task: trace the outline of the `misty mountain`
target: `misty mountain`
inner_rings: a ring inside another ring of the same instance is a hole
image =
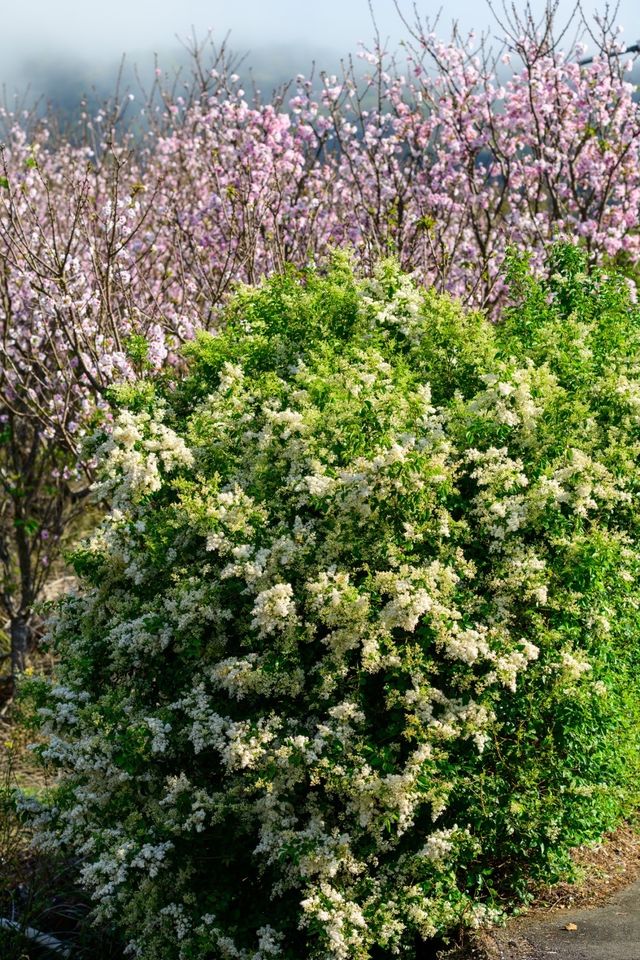
[[[139,100],[153,83],[156,64],[169,82],[188,82],[192,67],[190,55],[186,47],[177,46],[157,54],[146,52],[117,61],[90,63],[77,58],[25,60],[4,83],[4,100],[26,106],[40,102],[63,114],[72,114],[84,98],[95,104],[111,97],[119,84],[120,92],[132,92]],[[253,49],[228,49],[229,60],[248,92],[257,89],[268,99],[274,91],[301,74],[310,75],[324,70],[331,73],[340,71],[340,56],[328,48],[288,44],[274,44]],[[202,55],[205,67],[214,61],[214,52],[205,43]]]

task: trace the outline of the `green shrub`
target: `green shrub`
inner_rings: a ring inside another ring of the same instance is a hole
[[[568,850],[612,827],[634,802],[638,770],[638,448],[640,433],[639,316],[621,279],[586,275],[577,251],[556,250],[549,283],[534,282],[523,263],[514,260],[510,276],[517,304],[498,327],[429,292],[419,291],[388,262],[373,280],[360,280],[339,256],[328,274],[286,275],[237,295],[223,332],[190,345],[184,378],[121,390],[113,430],[96,441],[103,474],[98,493],[111,499],[110,515],[74,558],[83,589],[63,601],[50,627],[64,670],[59,687],[31,689],[51,738],[44,754],[67,770],[54,817],[41,827],[41,844],[68,845],[84,860],[83,874],[102,918],[116,918],[130,941],[132,955],[149,960],[360,958],[413,954],[415,939],[483,920],[505,896],[522,896],[527,877],[551,877],[566,865]]]

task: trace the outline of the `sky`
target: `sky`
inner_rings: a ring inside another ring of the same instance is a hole
[[[112,69],[123,53],[144,67],[151,62],[153,52],[158,52],[167,62],[178,45],[176,36],[187,37],[193,28],[202,37],[211,29],[220,39],[230,30],[233,49],[258,55],[275,46],[292,58],[291,72],[302,71],[315,53],[320,60],[354,51],[358,42],[369,40],[373,33],[367,0],[241,0],[109,0],[108,4],[79,0],[0,0],[0,81],[12,88],[52,68],[73,78],[74,72],[98,79]],[[440,22],[446,34],[451,20],[456,18],[465,29],[484,30],[493,22],[485,0],[447,0]],[[372,0],[381,34],[394,45],[404,34],[393,0]],[[640,6],[636,0],[620,0],[620,20],[630,43],[640,39]],[[418,0],[418,9],[427,15],[437,12],[439,4]],[[399,0],[403,9],[410,13],[413,0]],[[562,9],[568,13],[572,6],[571,0],[561,0]],[[586,9],[598,8],[597,0],[586,0]],[[544,0],[534,0],[534,5],[541,10]]]

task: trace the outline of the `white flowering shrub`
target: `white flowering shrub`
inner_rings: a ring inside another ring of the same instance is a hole
[[[574,844],[594,838],[629,808],[638,771],[638,458],[640,435],[640,318],[620,281],[584,274],[577,252],[560,250],[548,284],[532,280],[521,263],[511,267],[517,306],[498,327],[413,284],[389,263],[371,280],[359,280],[340,257],[327,275],[284,276],[241,293],[230,307],[224,331],[188,347],[188,370],[164,383],[120,389],[114,428],[96,441],[103,472],[99,490],[113,505],[97,533],[74,554],[81,588],[62,602],[50,624],[63,669],[57,686],[31,685],[48,738],[43,755],[66,771],[53,810],[43,811],[39,843],[74,850],[99,915],[121,925],[132,956],[152,960],[345,960],[414,955],[415,941],[489,916],[500,897],[521,892],[528,875],[551,875]]]

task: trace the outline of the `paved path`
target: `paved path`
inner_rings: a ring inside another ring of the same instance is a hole
[[[537,918],[525,919],[513,926],[505,928],[496,935],[491,953],[498,960],[640,960],[640,880],[620,891],[604,904],[589,908],[556,911],[546,919]],[[576,929],[565,929],[574,924]]]

